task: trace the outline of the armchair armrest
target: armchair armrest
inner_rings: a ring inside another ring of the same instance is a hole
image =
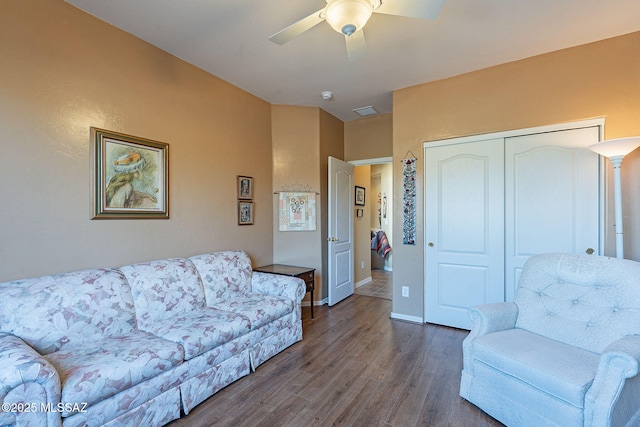
[[[518,308],[516,304],[512,302],[500,302],[498,303],[486,304],[470,308],[468,314],[473,323],[472,329],[467,337],[463,340],[463,369],[469,370],[471,366],[471,347],[475,338],[490,333],[514,328],[515,326],[518,314]]]
[[[287,297],[294,301],[295,304],[300,304],[306,292],[306,286],[304,280],[289,276],[258,272],[253,272],[252,277],[252,289],[257,292],[277,296],[282,296]]]
[[[601,355],[599,363],[594,380],[585,397],[585,425],[601,425],[605,426],[620,425],[626,425],[633,416],[640,416],[640,404],[637,398],[640,392],[640,336],[635,335],[622,338],[607,346]]]
[[[39,425],[56,426],[61,425],[60,414],[55,411],[46,411],[46,407],[53,408],[60,402],[61,394],[61,387],[59,375],[55,369],[50,363],[18,337],[4,333],[0,333],[0,401],[3,405],[3,420],[10,418],[18,425],[23,424],[19,419],[24,419],[24,424],[28,425],[35,424]]]
[[[468,314],[474,325],[473,326],[471,332],[474,336],[480,336],[490,333],[514,328],[516,323],[518,312],[518,308],[516,304],[512,302],[502,302],[498,303],[486,304],[470,308]]]

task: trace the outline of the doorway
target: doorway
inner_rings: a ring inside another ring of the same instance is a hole
[[[392,208],[393,192],[393,170],[391,158],[381,158],[349,162],[354,165],[354,185],[365,189],[364,205],[360,204],[354,206],[354,226],[355,255],[354,260],[355,282],[355,294],[376,297],[391,300],[392,296],[393,277],[392,273],[393,263],[393,212]]]

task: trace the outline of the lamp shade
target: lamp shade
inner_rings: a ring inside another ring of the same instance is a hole
[[[590,150],[608,158],[623,157],[625,156],[640,146],[640,136],[634,136],[636,137],[631,137],[608,140],[592,145],[588,147]]]
[[[373,12],[374,6],[371,0],[331,0],[328,4],[324,11],[325,19],[335,31],[349,36],[362,28],[367,23]]]

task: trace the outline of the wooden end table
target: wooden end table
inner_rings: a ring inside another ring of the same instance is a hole
[[[288,276],[300,278],[304,280],[306,285],[306,292],[310,292],[311,319],[314,319],[314,308],[313,304],[314,290],[314,276],[315,269],[311,268],[294,266],[279,264],[272,264],[253,269],[254,271]]]

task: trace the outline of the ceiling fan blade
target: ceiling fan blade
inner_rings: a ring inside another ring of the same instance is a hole
[[[321,16],[321,12],[325,9],[321,9],[302,19],[269,37],[269,40],[281,45],[298,36],[323,21],[325,20]]]
[[[435,19],[439,14],[445,1],[446,0],[390,0],[386,1],[383,1],[380,7],[373,12],[378,13],[406,17],[422,19]]]
[[[350,36],[345,35],[345,39],[347,48],[347,52],[349,61],[355,61],[362,58],[366,56],[366,43],[363,29],[354,33]]]

